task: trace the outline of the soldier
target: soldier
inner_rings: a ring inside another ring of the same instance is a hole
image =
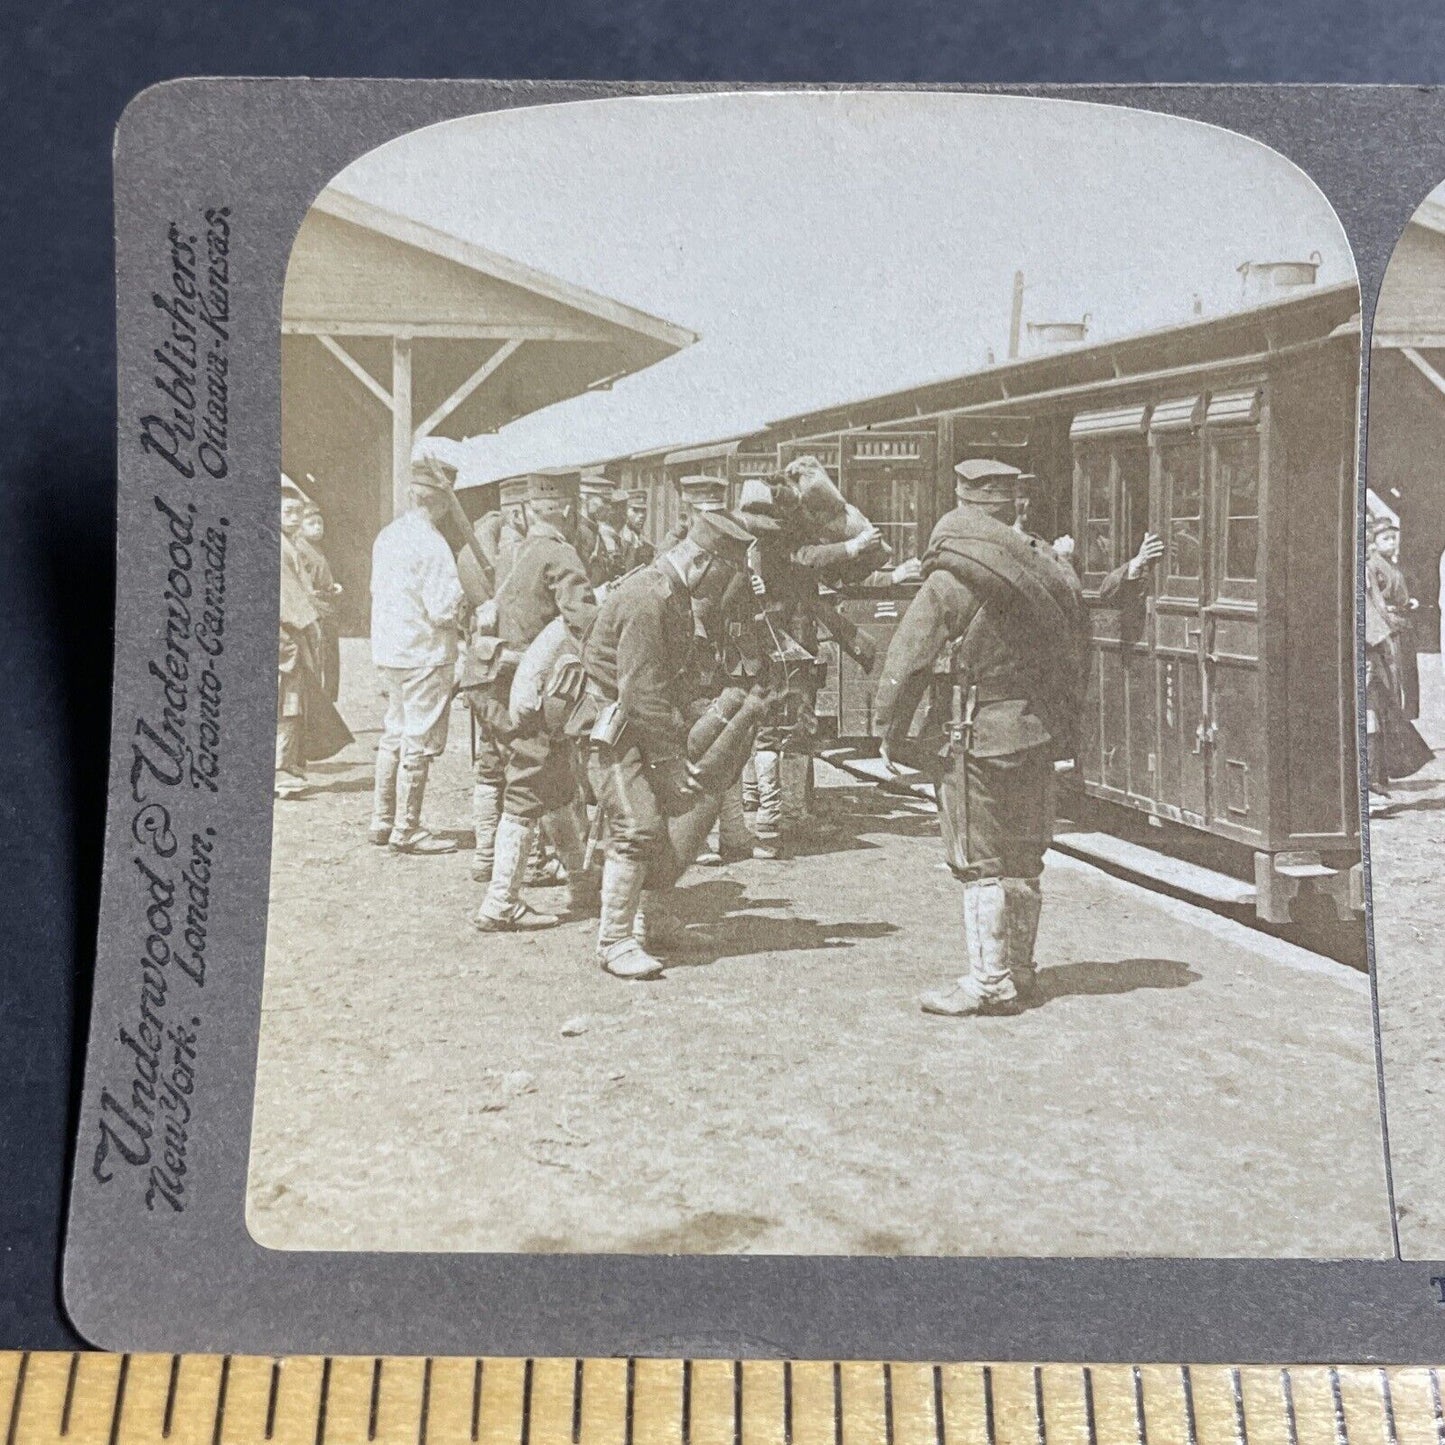
[[[421,825],[422,804],[431,761],[445,749],[458,644],[459,615],[465,599],[453,554],[438,526],[453,506],[453,474],[440,462],[425,458],[414,463],[409,491],[410,508],[381,530],[373,544],[371,586],[371,641],[373,661],[385,682],[388,704],[376,759],[370,841],[395,853],[428,855],[454,853],[456,843],[436,837]]]
[[[619,978],[655,978],[663,969],[653,950],[664,951],[682,941],[682,928],[668,907],[669,895],[687,861],[676,856],[667,822],[692,810],[700,800],[698,786],[686,766],[687,709],[695,699],[695,606],[720,602],[730,582],[745,565],[751,536],[724,514],[703,512],[696,515],[686,537],[626,580],[603,601],[582,658],[590,683],[606,702],[590,737],[589,777],[607,823],[608,841],[603,877],[597,956],[602,968]]]
[[[627,493],[626,520],[622,535],[625,552],[625,570],[630,571],[654,561],[655,549],[647,539],[646,532],[649,508],[649,499],[646,489],[633,489]]]
[[[628,570],[621,532],[622,511],[627,494],[608,478],[599,474],[588,474],[580,479],[580,489],[586,532],[587,551],[579,549],[594,587],[602,587],[622,576]]]
[[[727,510],[728,484],[724,478],[696,474],[683,477],[678,481],[679,503],[679,518],[663,539],[662,547],[665,552],[687,537],[692,518],[699,512],[719,512]]]
[[[795,815],[787,820],[795,825],[805,809],[812,758],[804,735],[815,704],[821,669],[811,665],[820,652],[819,616],[820,584],[875,566],[882,536],[873,525],[847,541],[823,543],[812,540],[787,472],[768,479],[751,479],[745,484],[738,518],[756,537],[757,589],[772,636],[785,642],[797,657],[791,668],[790,716],[759,732],[753,762],[758,798],[753,857],[765,860],[780,859],[784,850],[785,783]]]
[[[283,473],[281,493],[281,571],[279,633],[277,738],[275,753],[275,796],[284,800],[300,796],[307,786],[306,703],[312,674],[317,670],[321,638],[319,619],[299,551],[299,542],[305,507],[305,497]]]
[[[510,713],[507,700],[515,663],[503,663],[492,683],[481,691],[478,707],[483,737],[476,768],[474,814],[477,837],[476,873],[489,866],[488,891],[472,921],[478,931],[489,933],[530,930],[554,926],[562,919],[534,909],[520,897],[526,868],[543,819],[568,873],[568,913],[573,916],[590,912],[596,900],[583,866],[582,841],[572,806],[578,790],[571,743],[548,734],[539,723],[520,730]],[[597,609],[593,588],[575,547],[578,489],[575,476],[533,474],[527,479],[527,532],[509,576],[496,597],[496,636],[515,660],[555,617],[562,617],[572,638],[580,644],[590,631]]]
[[[952,1016],[1014,1011],[1035,996],[1034,943],[1040,914],[1042,859],[1051,837],[1053,762],[1073,754],[1073,727],[1081,710],[1087,639],[1082,596],[1071,567],[1044,542],[1013,528],[1019,470],[995,460],[971,460],[956,467],[958,506],[938,522],[923,558],[923,583],[888,648],[874,704],[884,763],[896,774],[913,716],[941,658],[947,663],[947,743],[936,776],[940,821],[948,864],[963,886],[963,922],[968,970],[951,986],[921,996],[923,1011]]]

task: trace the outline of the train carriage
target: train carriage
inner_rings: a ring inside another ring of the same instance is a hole
[[[1359,353],[1358,292],[1344,284],[1236,314],[1023,361],[946,382],[774,424],[780,461],[811,451],[831,461],[842,492],[885,532],[899,562],[917,554],[938,516],[952,505],[953,467],[966,456],[1000,455],[1037,476],[1031,526],[1043,536],[1071,536],[1090,614],[1090,683],[1076,778],[1088,799],[1210,836],[1253,854],[1257,909],[1268,920],[1287,921],[1292,897],[1305,879],[1331,893],[1342,914],[1360,905],[1353,665],[1354,532]],[[820,699],[823,726],[841,741],[868,739],[878,667],[868,673],[832,649],[829,685]],[[882,574],[838,593],[839,605],[882,648],[916,587]],[[1165,555],[1142,596],[1123,606],[1100,596],[1102,583],[1134,554],[1147,528],[1165,540]]]
[[[610,464],[626,485],[648,490],[652,537],[662,540],[679,516],[679,480],[695,472],[727,479],[733,506],[744,482],[811,454],[890,543],[891,567],[840,589],[831,600],[875,645],[878,660],[867,670],[827,642],[828,681],[817,698],[822,735],[871,750],[874,694],[886,645],[919,584],[894,570],[920,554],[938,518],[953,506],[954,466],[967,457],[999,456],[1034,476],[1029,527],[1049,540],[1070,537],[1090,616],[1089,684],[1070,808],[1109,816],[1108,831],[1128,832],[1127,818],[1225,848],[1237,873],[1253,871],[1255,907],[1266,920],[1287,922],[1294,894],[1305,884],[1329,894],[1343,917],[1362,907],[1354,704],[1355,511],[1360,332],[1356,286],[1319,287],[1236,313],[1016,361],[975,373],[770,423],[760,431],[707,444],[638,453]],[[1134,555],[1147,529],[1164,540],[1164,556],[1139,594],[1121,603],[1104,582]]]

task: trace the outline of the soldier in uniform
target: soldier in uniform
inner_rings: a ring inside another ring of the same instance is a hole
[[[620,577],[628,570],[621,530],[622,514],[626,493],[611,480],[600,474],[587,474],[580,479],[580,486],[585,530],[583,538],[585,548],[578,548],[594,587],[602,587]]]
[[[1019,469],[987,459],[962,462],[956,469],[958,506],[938,522],[922,560],[923,583],[892,640],[881,673],[874,714],[885,763],[895,774],[916,708],[943,662],[947,742],[935,775],[947,863],[963,885],[963,926],[968,969],[953,985],[921,996],[925,1012],[954,1016],[1014,1011],[1035,996],[1034,945],[1041,905],[1040,876],[1053,825],[1051,792],[1054,760],[1073,755],[1073,728],[1081,709],[1087,638],[1082,595],[1071,566],[1039,539],[1014,529]]]
[[[314,502],[308,501],[305,506],[300,532],[293,540],[319,619],[321,630],[320,672],[323,690],[333,704],[339,697],[340,668],[340,650],[336,611],[343,589],[336,581],[322,545],[325,535],[324,515]]]
[[[625,572],[652,562],[655,556],[655,550],[646,535],[649,507],[647,489],[633,489],[627,493],[626,520],[622,533],[622,538],[625,551]]]
[[[480,932],[509,932],[555,926],[560,917],[533,909],[520,896],[526,868],[543,819],[568,872],[569,914],[589,913],[594,901],[582,862],[582,842],[572,806],[577,790],[572,744],[536,726],[521,731],[510,714],[508,701],[515,660],[498,667],[495,679],[479,692],[476,705],[483,735],[475,772],[474,809],[479,863],[490,861],[489,889],[472,922]],[[561,616],[574,640],[580,643],[590,631],[597,609],[593,588],[575,546],[578,486],[574,476],[534,474],[528,478],[527,531],[510,574],[496,596],[496,637],[502,649],[516,660],[550,621]]]
[[[471,546],[463,546],[457,555],[458,567],[464,588],[470,598],[493,596],[508,575],[525,532],[524,508],[527,478],[518,477],[505,479],[498,486],[499,506],[480,517],[472,528],[476,549],[482,555],[479,563]]]
[[[605,598],[581,656],[591,687],[604,705],[590,738],[589,778],[608,825],[597,952],[601,967],[618,978],[655,978],[663,968],[655,955],[682,941],[682,928],[670,910],[667,899],[688,859],[678,859],[668,831],[668,820],[690,812],[701,800],[687,763],[688,708],[696,700],[695,607],[719,603],[729,584],[744,567],[751,537],[726,514],[700,512],[685,538],[628,578]]]

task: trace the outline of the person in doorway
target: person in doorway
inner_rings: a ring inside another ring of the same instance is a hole
[[[274,793],[279,800],[302,796],[307,787],[306,704],[318,670],[321,642],[319,619],[298,548],[306,502],[303,493],[283,475],[281,488],[280,537],[281,554],[278,675],[278,702]]]
[[[451,511],[454,476],[439,460],[423,459],[414,463],[408,492],[409,508],[380,531],[373,546],[371,584],[371,651],[386,688],[387,707],[376,759],[370,841],[401,855],[431,855],[454,853],[457,844],[432,834],[420,821],[431,762],[443,753],[447,738],[461,615],[465,600],[454,556],[438,525]]]

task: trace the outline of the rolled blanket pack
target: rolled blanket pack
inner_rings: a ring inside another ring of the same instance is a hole
[[[732,687],[725,690],[694,724],[688,739],[688,753],[692,773],[705,791],[716,792],[730,785],[739,776],[751,753],[754,740],[776,699],[761,687],[755,687],[745,694],[741,688]]]
[[[513,678],[509,695],[509,709],[515,722],[523,728],[538,724],[543,719],[544,705],[549,697],[572,689],[555,687],[554,683],[573,672],[580,672],[578,650],[560,616],[548,623],[524,651]]]

